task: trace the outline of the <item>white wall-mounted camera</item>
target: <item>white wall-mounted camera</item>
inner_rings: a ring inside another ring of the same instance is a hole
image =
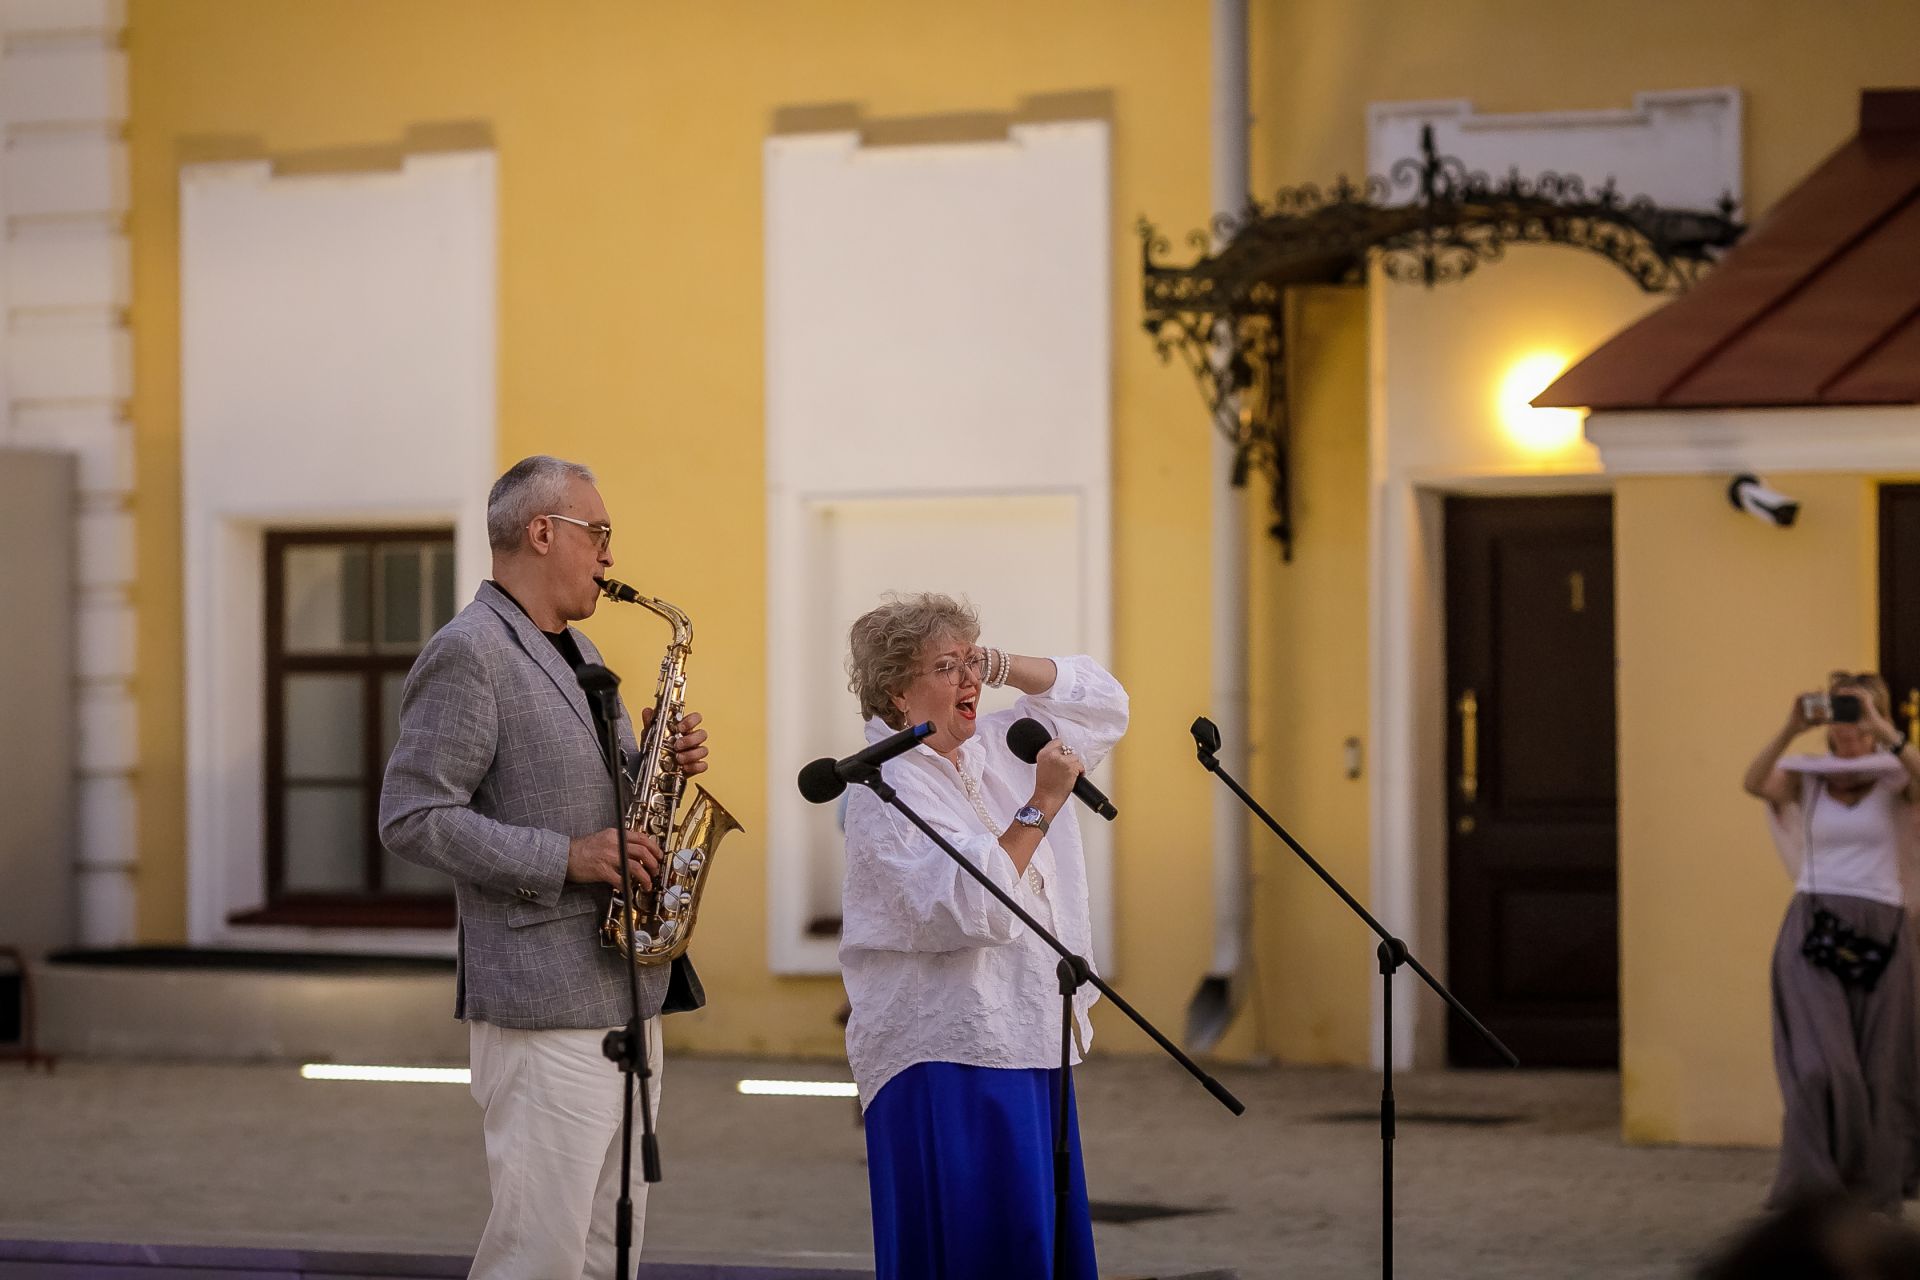
[[[1774,526],[1785,528],[1793,525],[1800,507],[1799,502],[1765,486],[1756,475],[1744,473],[1734,477],[1728,488],[1728,498],[1734,508]]]

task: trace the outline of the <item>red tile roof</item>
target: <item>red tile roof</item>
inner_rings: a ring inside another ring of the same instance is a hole
[[[1703,281],[1686,294],[1627,328],[1575,365],[1532,401],[1536,406],[1622,410],[1920,403],[1920,89],[1863,92],[1859,132],[1779,202]]]

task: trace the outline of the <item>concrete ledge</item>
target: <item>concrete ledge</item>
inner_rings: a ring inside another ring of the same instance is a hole
[[[271,1059],[387,1063],[465,1063],[468,1052],[467,1029],[453,1018],[454,983],[451,973],[320,973],[70,964],[54,960],[32,966],[40,1049],[60,1055],[221,1060]]]

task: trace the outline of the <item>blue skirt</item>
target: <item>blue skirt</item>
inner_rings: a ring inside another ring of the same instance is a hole
[[[1057,1112],[1058,1069],[1001,1069],[931,1061],[910,1067],[885,1084],[864,1115],[878,1280],[1044,1280],[1055,1275],[1053,1143]],[[1098,1280],[1074,1100],[1068,1096],[1069,1192],[1061,1228],[1065,1248],[1059,1275],[1077,1280]]]

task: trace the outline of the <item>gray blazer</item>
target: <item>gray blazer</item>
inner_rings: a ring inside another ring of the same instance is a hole
[[[514,1028],[599,1028],[623,1025],[632,1012],[625,958],[597,940],[610,890],[564,881],[570,839],[612,826],[613,797],[589,705],[565,659],[517,605],[493,584],[485,583],[472,602],[428,641],[404,684],[398,740],[385,773],[379,816],[382,841],[396,855],[447,874],[455,881],[459,926],[456,1016]],[[639,969],[641,1016],[658,1014],[669,983],[667,966]],[[583,634],[572,631],[585,660],[598,663],[599,653]],[[637,747],[623,706],[619,730],[626,751]]]

